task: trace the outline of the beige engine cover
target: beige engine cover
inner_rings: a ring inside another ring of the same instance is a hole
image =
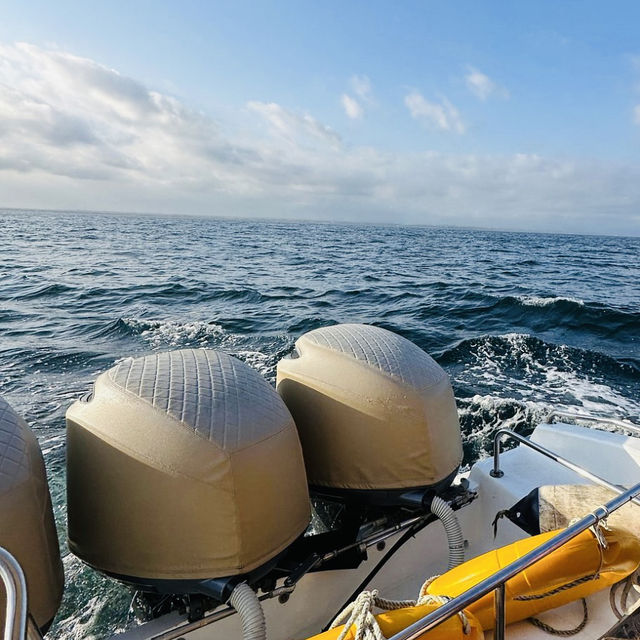
[[[307,528],[310,518],[310,506],[300,442],[291,415],[277,393],[258,373],[239,360],[220,352],[202,349],[188,349],[125,360],[97,378],[92,400],[75,402],[67,412],[69,548],[90,565],[110,573],[153,579],[202,579],[242,574],[260,566],[284,549]]]
[[[396,489],[428,486],[443,480],[457,469],[462,459],[462,448],[459,421],[451,384],[445,371],[428,355],[413,343],[387,330],[367,325],[343,324],[318,329],[301,336],[296,343],[297,357],[281,359],[277,368],[277,389],[293,415],[301,439],[309,483],[314,486],[342,489]]]
[[[54,617],[60,604],[64,585],[64,576],[43,457],[36,438],[23,419],[19,417],[6,401],[0,398],[0,545],[9,551],[21,565],[26,577],[29,610],[39,628],[47,625]],[[4,628],[6,600],[4,588],[0,587],[0,628]]]

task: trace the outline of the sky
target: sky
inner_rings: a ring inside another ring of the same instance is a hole
[[[640,2],[522,2],[334,1],[107,1],[0,2],[0,207],[108,211],[449,225],[536,231],[640,235]]]

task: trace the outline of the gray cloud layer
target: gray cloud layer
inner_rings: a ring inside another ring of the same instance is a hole
[[[557,160],[532,155],[492,156],[391,152],[346,145],[339,134],[310,115],[293,111],[274,103],[250,101],[244,114],[254,135],[231,136],[222,131],[212,118],[93,61],[27,44],[0,46],[0,206],[167,212],[309,217],[345,220],[393,221],[640,234],[640,168],[574,160]]]

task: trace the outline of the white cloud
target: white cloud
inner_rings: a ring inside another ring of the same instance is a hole
[[[598,163],[561,161],[532,155],[492,156],[488,155],[387,151],[341,144],[338,134],[312,116],[270,102],[250,101],[236,134],[172,96],[159,93],[96,62],[59,51],[50,51],[29,45],[0,46],[0,206],[318,218],[448,224],[584,231],[640,233],[640,167]],[[463,127],[456,109],[444,99],[432,104],[415,92],[406,97],[411,114],[445,130],[460,131]]]
[[[360,119],[364,114],[364,105],[371,106],[374,102],[372,92],[372,88],[370,80],[366,75],[353,75],[350,79],[350,84],[352,91],[356,97],[345,93],[341,97],[341,103],[346,115],[351,119]]]
[[[373,101],[372,90],[370,79],[365,75],[353,75],[350,80],[350,82],[353,92],[364,102],[369,103]]]
[[[445,97],[441,97],[440,102],[432,102],[426,99],[418,91],[413,91],[405,97],[405,104],[409,110],[413,118],[424,121],[431,126],[446,131],[450,131],[462,134],[465,130],[465,126],[458,111],[455,106],[448,101]]]
[[[347,94],[343,94],[341,97],[341,103],[346,114],[349,118],[354,119],[358,119],[362,117],[363,113],[363,109],[359,102]]]
[[[247,103],[248,109],[260,115],[269,125],[273,133],[278,134],[290,142],[295,143],[305,136],[311,136],[339,146],[341,141],[339,135],[329,127],[323,124],[308,114],[299,115],[275,103],[267,103],[256,101],[251,101]]]
[[[19,44],[14,46],[0,46],[0,162],[6,169],[12,167],[22,171],[39,171],[71,177],[88,177],[104,179],[143,179],[174,180],[193,172],[198,156],[229,151],[227,142],[220,136],[214,123],[203,115],[187,108],[174,98],[149,90],[141,84],[93,61],[57,51],[47,51],[31,45]]]
[[[468,72],[465,78],[466,85],[470,92],[483,101],[486,101],[490,96],[495,95],[505,98],[509,97],[508,90],[494,82],[489,76],[470,66]]]

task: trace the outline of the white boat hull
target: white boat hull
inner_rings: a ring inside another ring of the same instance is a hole
[[[467,475],[470,490],[477,492],[477,498],[457,512],[465,537],[466,557],[470,558],[526,536],[522,530],[506,519],[501,520],[495,540],[492,524],[496,512],[511,506],[540,484],[586,484],[586,479],[525,447],[520,446],[500,456],[503,478],[494,478],[489,474],[493,461],[488,459],[478,462]],[[269,640],[286,640],[303,639],[318,633],[339,611],[346,600],[402,533],[386,540],[386,549],[370,548],[368,559],[356,569],[309,573],[300,581],[285,603],[275,598],[263,601]],[[571,425],[540,425],[532,435],[533,440],[614,483],[628,487],[640,479],[640,439]],[[447,542],[441,525],[435,521],[402,546],[366,588],[376,588],[385,597],[397,599],[414,599],[425,579],[445,571],[447,563]],[[585,629],[573,637],[577,640],[594,640],[611,628],[618,620],[610,607],[608,589],[588,598],[590,620]],[[233,615],[179,636],[192,640],[238,640],[242,637],[238,616]],[[170,614],[118,635],[119,640],[140,640],[159,637],[186,623],[178,614]],[[540,616],[548,623],[559,628],[575,627],[581,618],[581,605],[573,603]],[[525,621],[508,627],[508,638],[515,640],[533,640],[549,638],[548,634]]]

